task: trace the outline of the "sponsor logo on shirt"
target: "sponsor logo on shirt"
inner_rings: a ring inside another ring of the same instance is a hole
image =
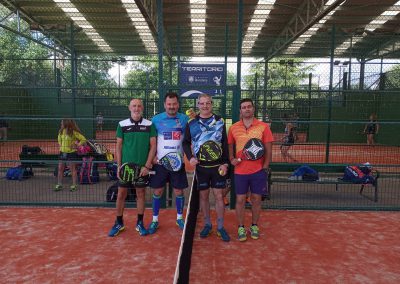
[[[174,131],[170,132],[163,132],[163,134],[164,140],[180,140],[181,138],[181,133],[178,131]]]

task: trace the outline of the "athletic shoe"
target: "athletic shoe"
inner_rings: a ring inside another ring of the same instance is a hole
[[[230,241],[230,238],[228,234],[225,229],[226,228],[221,227],[223,228],[217,230],[217,236],[221,238],[223,241],[228,242]]]
[[[238,237],[239,241],[243,242],[247,240],[246,231],[244,227],[239,227],[238,230]]]
[[[251,238],[256,240],[257,239],[259,238],[259,229],[257,225],[252,225],[251,227],[250,225],[249,231],[250,229]]]
[[[77,185],[71,185],[70,188],[71,193],[72,192],[77,190]]]
[[[206,224],[203,228],[200,233],[200,237],[202,238],[206,238],[207,237],[211,234],[212,230],[212,225],[210,224]]]
[[[185,224],[183,219],[178,219],[176,220],[176,224],[182,231],[184,228],[184,226]]]
[[[141,236],[144,236],[148,234],[149,233],[145,228],[143,222],[138,222],[136,226],[136,231],[138,231]]]
[[[125,229],[124,225],[122,224],[120,224],[116,222],[115,223],[111,229],[108,235],[110,237],[114,237],[118,235],[119,233],[124,231]]]
[[[58,191],[62,190],[62,185],[58,184],[57,184],[54,189],[54,191]]]
[[[157,230],[159,226],[159,225],[158,221],[152,221],[148,229],[148,233],[150,234],[154,234]]]

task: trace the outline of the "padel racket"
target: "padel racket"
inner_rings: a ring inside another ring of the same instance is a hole
[[[201,145],[198,154],[198,159],[201,161],[212,162],[218,160],[222,155],[222,149],[220,144],[214,141],[210,140],[207,141]]]
[[[119,176],[122,181],[127,182],[133,182],[139,178],[140,174],[141,166],[137,164],[133,163],[126,163],[122,164],[119,170]],[[149,171],[149,175],[155,174],[155,171]]]
[[[182,168],[183,162],[182,155],[179,153],[175,152],[172,152],[168,153],[160,159],[158,160],[158,164],[162,165],[163,167],[169,171],[173,171],[174,172],[178,171]]]
[[[257,160],[264,156],[265,150],[264,144],[261,140],[256,138],[251,138],[253,139],[248,140],[243,148],[241,156],[238,159],[239,162],[243,160],[253,160],[251,161]]]

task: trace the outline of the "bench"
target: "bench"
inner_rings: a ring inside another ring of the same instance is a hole
[[[334,185],[337,192],[340,185],[357,185],[351,182],[342,180],[337,177],[330,177],[323,174],[336,174],[339,176],[343,176],[344,170],[347,164],[307,164],[312,168],[319,172],[320,179],[317,181],[309,181],[305,180],[287,179],[298,167],[304,165],[299,163],[271,163],[270,167],[272,172],[270,181],[269,190],[271,193],[272,186],[274,183],[305,184],[312,184],[316,185],[320,184],[327,185]],[[371,185],[374,187],[374,196],[373,201],[376,202],[378,201],[378,180],[380,173],[374,169],[375,183]],[[371,199],[363,194],[363,191],[365,187],[365,184],[358,184],[360,187],[359,194],[366,198]]]
[[[35,167],[37,168],[53,166],[53,165],[58,164],[59,156],[58,154],[34,154],[36,155],[28,154],[22,154],[22,152],[19,156],[20,161],[22,166],[30,168],[34,168]],[[107,155],[101,154],[91,154],[90,156],[94,158],[94,161],[101,163],[108,163],[106,156]]]

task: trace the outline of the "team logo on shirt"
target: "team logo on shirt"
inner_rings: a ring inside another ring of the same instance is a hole
[[[180,140],[181,138],[181,132],[177,131],[173,131],[169,132],[163,132],[164,141],[165,140]]]

